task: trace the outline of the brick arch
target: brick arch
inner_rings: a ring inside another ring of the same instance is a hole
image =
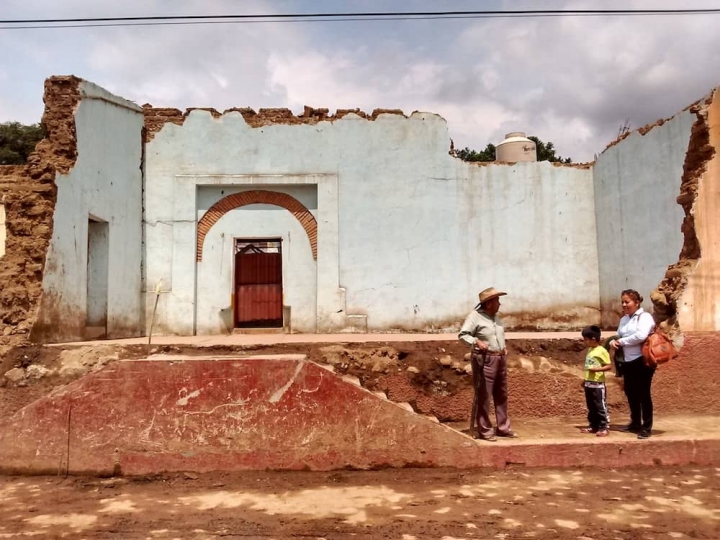
[[[282,207],[289,211],[300,223],[306,232],[312,249],[313,259],[317,261],[317,220],[305,206],[292,196],[278,192],[263,190],[253,190],[244,192],[228,195],[213,205],[202,217],[198,223],[197,231],[196,260],[201,262],[204,241],[207,234],[214,225],[229,211],[251,204],[268,204]]]

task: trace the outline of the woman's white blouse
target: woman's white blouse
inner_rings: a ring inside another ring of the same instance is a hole
[[[624,352],[624,358],[626,362],[636,360],[642,356],[642,344],[655,327],[654,319],[650,313],[645,312],[643,308],[640,308],[631,316],[626,315],[621,318],[617,332],[620,337],[618,341],[623,348]]]

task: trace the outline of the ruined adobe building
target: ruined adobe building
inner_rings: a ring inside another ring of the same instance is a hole
[[[477,290],[492,285],[511,292],[503,306],[507,327],[556,330],[600,322],[609,327],[617,323],[619,290],[632,287],[651,297],[660,319],[675,318],[683,331],[720,330],[717,301],[720,271],[720,224],[716,215],[720,194],[718,155],[720,104],[713,93],[666,121],[632,133],[606,149],[592,165],[560,165],[547,162],[472,164],[451,156],[447,123],[437,115],[417,112],[407,117],[395,111],[339,111],[332,117],[326,110],[308,108],[300,117],[283,110],[234,109],[227,111],[142,108],[75,77],[54,77],[46,80],[44,124],[48,133],[25,167],[0,167],[0,217],[4,215],[6,234],[0,268],[0,334],[28,334],[42,342],[145,335],[151,322],[158,288],[160,292],[154,323],[155,332],[186,335],[224,333],[243,326],[276,325],[295,332],[434,330],[456,328],[473,305]]]

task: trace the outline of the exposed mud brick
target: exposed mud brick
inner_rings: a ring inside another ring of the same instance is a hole
[[[164,127],[166,123],[172,123],[178,125],[183,125],[185,117],[181,110],[173,108],[154,108],[148,104],[143,105],[145,131],[144,132],[144,141],[148,142],[154,138],[154,135]]]
[[[373,110],[371,117],[374,120],[379,116],[383,114],[390,114],[394,115],[405,116],[402,110],[398,109],[385,109],[380,108]]]
[[[656,319],[663,324],[663,329],[672,334],[679,331],[676,314],[678,302],[687,285],[688,277],[696,267],[702,251],[695,229],[694,205],[697,197],[699,180],[706,171],[708,162],[714,157],[715,150],[710,143],[707,106],[712,103],[710,99],[701,104],[698,102],[688,109],[696,115],[696,120],[692,128],[690,140],[684,163],[680,192],[676,200],[682,207],[685,215],[681,227],[684,240],[678,262],[670,266],[658,287],[651,293]]]
[[[697,414],[720,414],[720,365],[717,361],[720,357],[720,332],[691,332],[685,334],[685,341],[678,358],[669,363],[659,367],[653,379],[653,397],[656,410],[662,414],[692,413]]]
[[[0,167],[0,199],[4,202],[6,214],[6,254],[0,260],[0,281],[2,285],[0,296],[0,327],[9,327],[13,342],[17,341],[15,334],[27,334],[37,315],[46,255],[53,230],[53,219],[56,200],[56,181],[63,181],[58,176],[69,172],[74,165],[77,157],[75,120],[74,115],[80,100],[80,78],[71,77],[53,77],[46,80],[44,97],[45,109],[42,121],[46,136],[36,147],[25,166]],[[8,334],[2,340],[7,344]]]
[[[338,119],[343,117],[349,114],[354,114],[363,118],[368,118],[367,114],[363,111],[359,109],[338,109],[336,112],[335,118]]]
[[[195,110],[202,110],[210,112],[214,118],[219,118],[224,115],[235,112],[240,113],[249,127],[258,128],[274,125],[314,125],[320,122],[327,121],[332,122],[352,113],[368,120],[373,121],[382,114],[392,114],[406,117],[401,109],[376,109],[369,115],[359,109],[338,109],[334,115],[330,114],[328,108],[314,108],[306,105],[300,115],[296,115],[288,108],[261,108],[258,112],[251,108],[234,108],[226,109],[222,114],[213,108],[189,108],[184,112],[174,108],[155,108],[146,103],[143,107],[145,122],[144,141],[149,142],[168,123],[182,125],[189,114]]]

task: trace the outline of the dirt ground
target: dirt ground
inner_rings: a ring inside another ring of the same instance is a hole
[[[720,469],[690,467],[623,470],[538,470],[474,471],[405,469],[368,472],[208,474],[199,476],[191,473],[130,480],[69,477],[0,477],[0,537],[158,539],[264,538],[443,539],[477,538],[502,540],[526,538],[589,540],[613,539],[622,540],[690,538],[717,539],[720,529]]]
[[[394,399],[391,390],[399,375],[422,395],[441,398],[471,391],[471,381],[465,357],[468,351],[467,346],[459,342],[345,343],[341,344],[311,343],[267,345],[194,347],[188,346],[154,346],[151,351],[153,355],[219,355],[278,354],[287,353],[307,355],[309,360],[332,365],[337,373],[356,376],[366,389],[386,391]],[[46,347],[34,345],[21,345],[11,349],[0,357],[0,416],[6,417],[57,388],[107,364],[120,359],[143,358],[147,356],[147,347],[139,345],[125,346],[108,345],[89,347]],[[583,345],[579,340],[557,339],[548,341],[526,340],[508,340],[509,363],[511,367],[520,367],[521,359],[537,366],[545,358],[549,370],[559,372],[567,368],[581,374]],[[14,368],[26,370],[31,366],[40,366],[43,376],[34,377],[29,374],[18,381],[10,381],[1,375]],[[461,418],[441,418],[444,421],[457,421]],[[395,401],[405,401],[400,394]]]

